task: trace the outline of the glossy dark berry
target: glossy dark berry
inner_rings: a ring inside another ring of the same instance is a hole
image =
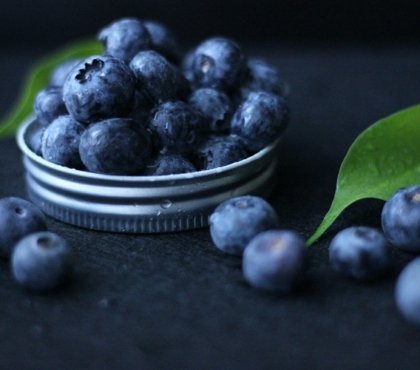
[[[233,110],[232,103],[229,98],[224,92],[210,88],[202,88],[194,91],[189,98],[189,104],[198,110],[206,120],[209,127],[209,131],[215,133],[225,133],[229,131],[230,127],[230,121]]]
[[[416,185],[398,190],[384,205],[382,213],[382,226],[384,234],[391,244],[401,249],[411,252],[420,253],[420,185]]]
[[[99,32],[98,39],[103,43],[106,55],[108,55],[119,59],[127,63],[140,51],[150,49],[152,42],[150,35],[144,23],[138,19],[132,18],[123,18],[112,23]]]
[[[128,66],[118,59],[107,56],[92,56],[82,62],[72,70],[63,87],[63,95],[64,101],[69,112],[77,121],[84,123],[91,123],[105,118],[118,117],[123,117],[131,112],[135,87],[135,76]]]
[[[194,82],[198,87],[210,87],[227,91],[231,91],[239,86],[246,67],[246,59],[241,49],[237,43],[229,39],[218,37],[209,39],[200,44],[195,50],[192,62],[192,66]]]
[[[82,135],[81,137],[79,150],[82,162],[89,171],[98,173],[118,175],[131,175],[138,174],[145,167],[149,160],[151,151],[151,142],[150,135],[146,128],[131,119],[114,118],[98,122],[89,126]]]
[[[416,258],[407,265],[399,275],[395,288],[395,300],[398,309],[405,319],[414,324],[420,326],[420,257]]]
[[[166,154],[161,154],[147,167],[145,175],[156,176],[175,174],[187,173],[196,171],[194,166],[188,159],[181,155],[168,153]]]
[[[49,232],[38,232],[27,236],[19,241],[13,253],[12,260],[12,272],[14,277],[19,284],[28,289],[39,291],[45,291],[53,289],[57,287],[67,280],[72,270],[71,255],[71,250],[66,241],[56,234]]]
[[[56,118],[61,115],[67,114],[67,110],[63,100],[62,88],[53,86],[52,87],[48,87],[40,91],[37,95],[35,99],[34,106],[34,110],[37,120],[41,125],[46,126],[52,122]]]
[[[152,20],[144,21],[144,24],[149,33],[151,40],[151,48],[155,50],[165,57],[170,61],[174,63],[178,63],[180,53],[179,46],[174,34],[167,27],[160,23]]]
[[[390,266],[390,251],[386,240],[382,234],[377,230],[373,228],[359,226],[361,227],[350,227],[339,232],[333,239],[329,248],[329,258],[332,268],[339,273],[345,276],[358,280],[371,280],[376,278],[388,270]]]
[[[232,119],[231,124],[231,132],[242,138],[246,147],[250,151],[255,152],[260,150],[273,142],[283,131],[288,122],[289,112],[288,106],[286,102],[282,97],[266,92],[251,92],[243,103],[239,106]]]
[[[186,153],[192,151],[198,145],[202,138],[203,134],[203,119],[199,113],[186,103],[179,101],[167,102],[159,105],[153,115],[151,122],[151,128],[158,136],[163,146],[170,151],[174,151],[180,153]]]
[[[53,71],[50,77],[50,85],[53,86],[63,86],[68,76],[74,67],[75,67],[83,60],[81,59],[71,59],[57,66]]]
[[[217,248],[226,253],[238,255],[242,255],[246,246],[255,236],[263,231],[277,228],[278,224],[278,218],[275,211],[264,199],[254,196],[247,195],[234,198],[225,201],[218,206],[209,218],[210,232],[213,242]]]
[[[304,267],[305,247],[305,242],[296,232],[285,230],[269,230],[256,235],[248,244],[245,249],[243,256],[243,273],[246,281],[255,288],[286,293],[293,289],[300,277]]]
[[[170,63],[161,55],[155,51],[151,50],[146,51],[142,51],[135,56],[130,63],[130,67],[133,71],[137,79],[137,84],[145,88],[151,97],[158,103],[160,103],[171,100],[176,100],[183,95],[183,91],[188,84],[181,72]]]
[[[199,146],[197,150],[192,155],[193,161],[199,169],[204,170],[212,169],[227,165],[241,160],[246,158],[248,155],[243,145],[242,141],[239,137],[232,135],[227,136],[211,136]]]
[[[61,116],[54,120],[46,129],[43,135],[42,142],[42,154],[43,158],[50,162],[71,168],[81,168],[82,164],[79,153],[79,148],[80,138],[85,129],[85,126],[81,124],[68,115],[64,116]]]
[[[42,212],[33,204],[23,199],[15,197],[9,197],[0,199],[0,257],[9,257],[15,245],[20,239],[29,234],[39,231],[43,231],[47,229],[45,218]]]

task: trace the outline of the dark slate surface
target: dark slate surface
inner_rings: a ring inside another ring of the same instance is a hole
[[[76,273],[73,283],[56,293],[39,295],[23,291],[11,278],[7,261],[0,261],[0,369],[66,369],[87,368],[110,369],[328,369],[420,369],[420,329],[410,326],[399,316],[393,301],[394,280],[400,270],[414,256],[394,251],[393,272],[382,281],[365,285],[338,278],[330,269],[327,262],[327,246],[335,232],[344,227],[356,224],[378,226],[382,201],[364,201],[353,206],[343,214],[322,240],[309,249],[305,284],[292,295],[285,297],[259,292],[248,287],[241,277],[241,259],[220,254],[212,245],[207,229],[170,235],[140,236],[110,234],[83,230],[48,219],[49,228],[67,238],[73,246],[76,254]],[[282,227],[293,228],[307,238],[328,208],[333,192],[338,166],[349,145],[358,133],[375,120],[420,101],[420,49],[282,49],[274,47],[253,51],[267,57],[283,69],[292,86],[292,105],[293,118],[282,147],[277,189],[270,200],[280,215]],[[0,54],[2,77],[0,87],[0,113],[5,112],[15,98],[22,75],[32,61],[33,53],[4,53]],[[26,195],[20,156],[13,140],[0,141],[0,196]]]

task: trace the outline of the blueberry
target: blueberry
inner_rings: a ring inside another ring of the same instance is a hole
[[[229,131],[230,125],[230,121],[233,109],[232,104],[229,98],[225,93],[215,89],[209,88],[202,88],[194,91],[189,99],[189,104],[201,112],[202,116],[205,118],[209,125],[209,131],[216,133],[225,133]]]
[[[17,282],[26,288],[38,291],[46,291],[57,287],[63,283],[69,276],[72,270],[71,257],[71,251],[66,241],[56,234],[49,232],[38,232],[29,235],[19,241],[15,248],[12,258],[12,269],[13,275]]]
[[[123,117],[130,113],[132,107],[132,103],[135,87],[135,76],[128,66],[118,59],[106,56],[92,56],[83,61],[71,71],[63,87],[63,97],[67,108],[71,115],[78,121],[84,123],[91,123],[105,118],[118,117]]]
[[[154,175],[161,176],[161,175],[178,174],[192,172],[196,171],[194,165],[187,159],[183,155],[175,154],[168,153],[166,154],[160,154],[151,165],[148,166],[145,175],[156,176]]]
[[[9,257],[15,245],[20,239],[29,234],[39,231],[47,230],[45,218],[41,211],[33,204],[23,199],[14,197],[10,197],[6,198],[0,199],[0,257]]]
[[[79,148],[80,138],[85,129],[85,127],[67,114],[66,116],[61,116],[54,120],[46,129],[43,135],[42,142],[42,154],[43,158],[50,162],[71,168],[81,168],[82,164],[79,153]]]
[[[130,115],[130,117],[139,123],[147,127],[149,123],[150,114],[154,104],[153,100],[145,89],[135,89],[132,109]]]
[[[249,59],[247,64],[248,70],[247,77],[241,87],[242,96],[246,98],[251,91],[264,91],[278,95],[283,96],[287,95],[286,84],[279,72],[277,68],[273,66],[261,59],[252,58]]]
[[[249,242],[244,251],[243,258],[243,273],[245,278],[251,286],[261,289],[286,293],[290,291],[296,284],[303,270],[305,253],[305,244],[303,239],[294,231],[282,230],[270,230],[258,234]]]
[[[155,51],[151,50],[147,51],[143,51],[137,54],[130,63],[130,66],[139,82],[137,84],[144,87],[152,98],[158,103],[160,103],[171,100],[176,100],[182,96],[180,95],[185,95],[184,90],[187,88],[188,84],[181,72],[170,63],[161,55]]]
[[[247,149],[253,152],[259,151],[274,141],[282,132],[287,124],[289,113],[288,107],[286,102],[282,97],[266,92],[251,92],[243,103],[239,106],[232,119],[231,124],[231,132],[238,135],[242,138]]]
[[[167,102],[158,106],[153,115],[151,122],[151,129],[156,133],[164,147],[171,151],[175,151],[180,153],[184,153],[192,151],[198,145],[204,134],[203,127],[203,119],[200,114],[186,103],[179,101]]]
[[[385,204],[382,211],[382,226],[384,234],[391,244],[406,251],[420,253],[420,185],[415,185],[409,187],[403,188],[397,191]]]
[[[374,228],[360,226],[358,227],[350,227],[339,232],[333,239],[329,248],[329,258],[332,268],[339,273],[345,276],[358,280],[371,280],[378,277],[388,270],[390,265],[390,259],[389,248],[386,240],[382,234]]]
[[[178,43],[173,33],[166,27],[162,24],[155,21],[149,20],[144,22],[144,24],[149,33],[151,40],[151,48],[155,50],[167,58],[170,62],[177,63],[179,60],[179,55],[180,55]]]
[[[127,63],[140,51],[150,49],[152,42],[150,35],[144,23],[138,19],[130,18],[124,18],[112,23],[100,31],[98,38],[104,45],[106,55],[108,55],[119,59]]]
[[[56,118],[61,115],[67,114],[67,110],[65,105],[63,101],[63,96],[61,87],[50,86],[40,91],[37,95],[35,99],[34,106],[34,110],[36,117],[38,121],[41,125],[46,126],[52,122]]]
[[[50,85],[53,86],[58,86],[62,87],[63,86],[65,81],[72,70],[75,67],[83,60],[79,59],[71,59],[57,66],[53,71],[50,77]]]
[[[255,236],[263,231],[274,229],[278,226],[278,217],[275,211],[263,198],[247,195],[226,200],[218,206],[209,218],[210,232],[213,241],[216,247],[226,253],[238,255],[242,255],[246,246]]]
[[[181,65],[181,69],[184,76],[193,86],[194,84],[194,68],[193,70],[194,62],[194,50],[189,50],[185,55],[182,61]]]
[[[419,326],[420,324],[420,257],[417,257],[406,266],[398,277],[395,289],[395,299],[397,307],[402,315],[410,322]]]
[[[195,50],[192,62],[192,67],[195,84],[200,87],[210,87],[227,91],[231,91],[238,87],[241,81],[246,65],[246,59],[238,44],[230,39],[217,37],[209,39],[200,44]]]
[[[35,125],[36,126],[31,126],[31,130],[29,131],[28,132],[26,140],[27,142],[28,147],[36,154],[40,156],[42,155],[42,139],[44,132],[46,128],[45,126]]]
[[[79,150],[82,162],[90,172],[118,175],[129,175],[138,174],[146,165],[149,160],[151,149],[151,142],[150,135],[146,128],[131,119],[115,118],[98,122],[89,126],[81,136]]]
[[[205,170],[217,168],[223,166],[242,160],[248,156],[241,139],[233,134],[228,136],[210,136],[210,138],[201,144],[195,153],[192,155],[193,161],[199,169]]]

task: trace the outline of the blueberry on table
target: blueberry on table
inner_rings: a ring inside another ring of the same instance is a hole
[[[180,52],[178,43],[173,33],[165,26],[159,22],[151,20],[146,20],[144,24],[149,33],[151,40],[151,48],[155,50],[161,54],[165,57],[170,61],[174,63],[178,63],[179,59]]]
[[[350,227],[339,232],[333,239],[329,248],[329,258],[332,268],[339,273],[343,275],[360,281],[367,280],[372,280],[378,277],[387,271],[390,266],[390,252],[388,244],[381,232],[373,228],[361,226]]]
[[[114,118],[95,123],[89,126],[82,135],[80,141],[79,151],[82,162],[89,171],[97,173],[117,175],[132,175],[137,174],[144,168],[150,159],[151,147],[151,140],[150,135],[146,128],[131,119],[125,118]]]
[[[102,119],[114,117],[124,117],[128,115],[132,108],[133,98],[135,87],[135,76],[129,67],[120,60],[109,56],[92,56],[83,61],[71,71],[63,87],[63,98],[68,111],[74,119],[82,123],[90,123],[98,121]]]
[[[151,165],[147,166],[145,175],[153,176],[157,176],[175,174],[187,173],[196,171],[196,169],[192,163],[188,159],[183,156],[179,154],[174,154],[168,153],[166,154],[161,154],[155,159]]]
[[[249,58],[247,65],[247,77],[241,87],[242,96],[245,98],[252,91],[264,91],[283,96],[286,96],[286,86],[285,82],[281,76],[278,69],[274,66],[261,59],[255,58]]]
[[[420,253],[420,185],[415,185],[398,190],[385,204],[383,208],[381,217],[382,221],[382,226],[384,234],[391,244],[403,250],[411,252]]]
[[[150,49],[152,45],[152,41],[149,33],[143,21],[133,18],[123,18],[112,23],[99,32],[98,39],[103,43],[106,55],[108,55],[119,59],[127,63],[140,51]]]
[[[63,95],[61,87],[52,86],[44,89],[39,92],[36,96],[33,109],[36,116],[37,120],[41,125],[46,126],[52,122],[56,118],[61,115],[68,114],[66,107],[63,101]]]
[[[420,257],[417,257],[407,265],[399,275],[395,288],[395,299],[397,307],[401,314],[410,322],[420,326]]]
[[[29,234],[39,231],[43,231],[47,229],[45,218],[43,214],[35,205],[23,199],[15,197],[0,198],[0,257],[9,257],[15,245],[20,239]]]
[[[137,79],[137,85],[145,88],[151,97],[158,103],[160,103],[171,100],[176,100],[184,95],[184,91],[188,85],[188,82],[178,69],[170,63],[161,55],[155,51],[151,50],[150,50],[137,53],[130,63],[130,67],[134,73]]]
[[[191,155],[193,161],[200,170],[206,170],[221,167],[245,159],[248,155],[240,138],[234,135],[229,135],[227,136],[211,136],[199,146],[197,150]]]
[[[189,98],[189,104],[198,110],[206,120],[208,124],[210,132],[217,133],[225,133],[229,131],[230,127],[230,121],[233,109],[232,103],[229,98],[224,92],[210,88],[202,88],[194,91]]]
[[[150,125],[151,129],[155,132],[164,147],[171,151],[182,153],[191,152],[200,142],[204,134],[204,126],[203,118],[198,111],[182,101],[176,101],[174,102],[167,102],[158,106],[152,115]]]
[[[218,206],[209,218],[210,232],[213,241],[216,247],[225,253],[237,255],[242,255],[246,246],[255,236],[263,231],[277,228],[278,224],[278,217],[275,211],[263,198],[247,195],[226,200]]]
[[[46,128],[42,138],[42,154],[43,158],[50,162],[71,168],[81,168],[82,164],[79,153],[79,148],[80,138],[85,129],[85,126],[75,120],[71,116],[67,115],[65,116],[61,116],[56,119]]]
[[[287,103],[282,97],[270,93],[259,91],[261,92],[251,92],[243,103],[239,106],[232,119],[231,124],[231,132],[241,137],[247,149],[252,152],[258,151],[270,144],[281,134],[287,124],[289,116],[289,111]]]
[[[38,232],[29,235],[19,241],[14,250],[11,263],[13,275],[17,282],[26,288],[37,291],[45,291],[53,289],[62,284],[69,276],[72,270],[71,257],[71,250],[66,240],[51,232]]]
[[[237,43],[232,40],[225,38],[217,37],[206,40],[198,46],[195,50],[191,61],[193,74],[193,80],[196,86],[201,87],[210,87],[227,91],[231,91],[235,89],[239,86],[246,67],[246,59],[241,49]]]
[[[294,231],[282,230],[268,230],[257,235],[249,242],[244,251],[243,258],[243,273],[246,281],[255,288],[286,293],[292,290],[296,284],[303,270],[305,253],[305,244],[303,239]]]
[[[75,67],[83,60],[81,59],[71,59],[57,66],[53,71],[50,77],[50,85],[53,86],[57,86],[61,87],[63,86],[65,81],[72,70]]]

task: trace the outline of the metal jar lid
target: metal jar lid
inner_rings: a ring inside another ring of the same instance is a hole
[[[215,169],[182,174],[158,176],[119,176],[98,174],[72,169],[51,163],[34,153],[26,144],[27,138],[37,127],[38,122],[32,119],[23,124],[17,134],[17,142],[23,154],[23,161],[26,171],[26,181],[29,198],[48,215],[61,221],[81,227],[103,231],[127,233],[156,233],[180,231],[204,227],[208,225],[208,216],[219,203],[231,197],[252,193],[266,196],[272,190],[273,184],[272,180],[277,164],[277,152],[279,140],[255,154],[241,161]]]

